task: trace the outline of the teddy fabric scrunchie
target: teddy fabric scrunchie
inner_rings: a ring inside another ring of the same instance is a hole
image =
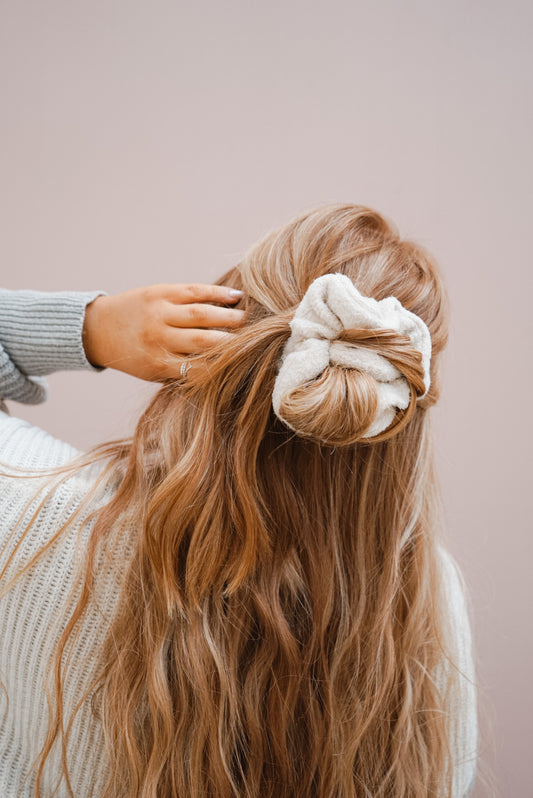
[[[279,413],[282,398],[307,382],[316,379],[328,365],[361,369],[375,378],[378,383],[378,403],[375,419],[363,437],[367,438],[377,435],[391,424],[398,409],[407,409],[410,399],[409,382],[390,361],[373,350],[358,347],[336,339],[343,330],[351,328],[390,329],[409,337],[415,349],[421,353],[424,372],[425,397],[430,385],[431,335],[425,322],[417,315],[407,310],[396,297],[390,296],[379,301],[361,294],[348,276],[340,273],[321,275],[310,284],[290,322],[291,334],[284,347],[272,394],[272,404],[276,414],[284,424],[294,429]]]

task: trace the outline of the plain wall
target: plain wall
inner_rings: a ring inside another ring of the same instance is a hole
[[[530,751],[533,735],[530,565],[533,555],[530,515],[531,451],[531,277],[530,238],[532,211],[532,6],[525,2],[355,2],[181,3],[158,0],[64,0],[0,2],[0,241],[1,285],[9,288],[104,290],[111,293],[154,282],[210,282],[231,266],[260,235],[304,210],[326,202],[351,201],[375,207],[397,222],[400,231],[429,247],[442,265],[452,303],[451,337],[445,358],[442,400],[434,410],[438,463],[447,511],[450,548],[461,564],[470,592],[480,687],[483,750],[476,795],[531,796]],[[52,394],[47,404],[32,408],[10,402],[10,410],[81,448],[129,433],[155,386],[109,370],[103,373],[61,372],[48,378]]]

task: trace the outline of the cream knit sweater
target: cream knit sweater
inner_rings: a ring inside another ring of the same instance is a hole
[[[83,516],[68,535],[61,538],[5,595],[3,589],[14,569],[0,577],[0,678],[7,692],[0,692],[0,798],[31,798],[35,779],[31,768],[45,738],[48,714],[44,682],[50,675],[46,665],[57,623],[67,603],[72,605],[77,563],[93,523],[82,529]],[[98,372],[86,359],[81,338],[85,307],[94,297],[105,292],[41,292],[0,290],[0,399],[34,403],[47,399],[47,386],[42,376],[59,370],[86,369]],[[14,525],[40,484],[34,480],[13,480],[4,475],[14,472],[13,467],[44,468],[66,463],[78,453],[76,449],[39,428],[8,414],[5,402],[0,409],[0,576],[8,555],[16,548],[21,532],[39,504],[39,498],[26,508],[23,525]],[[442,566],[447,586],[450,617],[456,635],[456,662],[465,675],[458,710],[460,721],[457,736],[452,742],[454,754],[454,798],[468,795],[474,779],[477,741],[476,694],[470,680],[474,678],[470,627],[461,580],[449,554],[442,548]],[[78,798],[98,798],[109,769],[101,728],[86,701],[75,720],[67,753],[72,792]],[[105,635],[107,619],[111,618],[117,597],[115,572],[103,574],[99,607],[91,608],[73,652],[68,672],[66,701],[74,703],[89,683],[92,668]],[[39,514],[16,553],[15,568],[20,568],[60,527],[89,491],[100,467],[97,463],[59,486]],[[54,795],[64,798],[69,794],[60,766],[61,751],[55,750],[45,770],[43,798]],[[126,561],[129,540],[124,536],[124,550],[117,555],[116,568]],[[110,489],[94,500],[91,509],[110,500]]]

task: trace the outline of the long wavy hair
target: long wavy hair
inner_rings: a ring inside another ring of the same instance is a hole
[[[444,513],[434,466],[429,409],[440,397],[439,363],[448,337],[449,305],[439,266],[423,246],[400,237],[393,223],[371,208],[353,204],[331,204],[303,213],[259,240],[217,283],[243,289],[244,324],[222,342],[194,356],[185,379],[166,380],[145,409],[131,438],[100,445],[56,472],[69,474],[99,460],[105,462],[85,505],[99,488],[112,489],[110,498],[86,517],[92,521],[76,606],[65,618],[53,661],[55,700],[40,770],[58,738],[63,738],[63,767],[68,774],[65,739],[70,730],[64,698],[64,660],[97,591],[100,575],[114,573],[117,597],[89,697],[105,738],[111,771],[104,798],[422,798],[451,795],[449,690],[453,688],[453,668],[445,691],[435,676],[450,651],[437,548]],[[362,438],[376,412],[376,383],[367,373],[330,366],[314,381],[286,397],[280,411],[296,432],[273,414],[272,391],[292,315],[312,280],[332,271],[347,275],[362,294],[379,299],[392,295],[425,321],[432,338],[431,387],[424,399],[422,361],[408,338],[390,330],[346,330],[342,339],[378,351],[402,372],[411,387],[411,403],[375,438]],[[128,557],[109,571],[127,517],[130,540]],[[53,538],[66,533],[71,518]]]

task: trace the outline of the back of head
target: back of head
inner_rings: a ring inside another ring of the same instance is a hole
[[[280,798],[372,795],[417,798],[446,794],[449,730],[445,704],[433,677],[442,657],[443,617],[440,599],[435,537],[440,521],[440,503],[433,467],[428,409],[439,398],[439,357],[448,336],[448,301],[438,267],[425,248],[400,238],[393,225],[374,210],[353,204],[333,204],[304,213],[260,240],[218,282],[244,290],[238,306],[247,312],[245,323],[227,340],[194,357],[185,380],[167,381],[142,416],[130,446],[116,453],[125,477],[106,512],[105,525],[132,507],[140,527],[134,557],[122,584],[120,602],[102,657],[101,711],[115,778],[108,795],[121,783],[124,796],[239,796]],[[378,381],[364,369],[327,364],[321,373],[281,396],[275,413],[272,395],[296,310],[315,279],[328,274],[344,274],[363,296],[379,301],[392,296],[424,322],[431,336],[430,386],[425,393],[422,358],[407,335],[388,329],[347,329],[338,334],[345,345],[375,352],[393,364],[408,386],[408,402],[379,434],[368,436],[377,412]],[[106,537],[97,521],[94,536]]]
[[[410,241],[401,240],[393,225],[374,210],[355,205],[339,204],[326,206],[301,215],[279,230],[271,232],[248,251],[236,267],[221,278],[220,282],[244,289],[245,297],[238,306],[248,311],[248,318],[258,336],[262,330],[269,339],[269,318],[280,344],[290,333],[289,322],[306,292],[314,281],[326,274],[345,274],[363,295],[379,300],[393,296],[407,309],[422,319],[429,329],[432,343],[431,387],[422,400],[416,401],[420,392],[421,369],[420,356],[406,337],[387,329],[342,331],[338,339],[378,352],[397,367],[410,384],[412,400],[405,412],[399,412],[385,433],[371,437],[374,443],[391,437],[403,429],[417,411],[421,412],[436,402],[439,394],[438,362],[448,336],[448,299],[436,262],[424,248]],[[283,397],[279,414],[300,435],[337,446],[349,445],[364,439],[376,413],[377,381],[365,370],[338,368],[331,362],[317,379]],[[277,353],[273,350],[273,370],[280,366],[275,361]],[[279,335],[279,323],[285,324],[285,330]],[[257,340],[259,353],[262,341]]]

